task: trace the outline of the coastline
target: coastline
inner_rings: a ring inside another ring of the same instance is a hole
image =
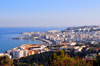
[[[36,40],[44,42],[41,44],[48,44],[48,45],[53,43],[49,40],[43,38],[31,36],[32,37],[26,36],[20,36],[22,37],[11,38],[14,39],[23,39],[32,40]]]

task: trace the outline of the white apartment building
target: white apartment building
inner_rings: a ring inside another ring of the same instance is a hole
[[[11,55],[12,55],[13,58],[18,58],[22,57],[27,56],[27,50],[23,50],[17,49],[15,50],[11,50],[13,51],[8,50],[7,53]]]

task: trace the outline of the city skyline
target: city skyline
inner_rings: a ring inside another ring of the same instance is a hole
[[[75,26],[94,25],[100,25],[100,18],[99,20],[100,14],[100,3],[99,5],[100,1],[99,0],[93,1],[95,0],[87,0],[89,1],[85,0],[84,1],[80,0],[69,0],[71,1],[65,0],[43,0],[39,1],[33,0],[8,0],[10,1],[6,0],[1,0],[0,3],[0,27],[62,27],[60,26],[64,27]]]

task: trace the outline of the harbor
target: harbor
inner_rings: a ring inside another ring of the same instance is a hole
[[[52,43],[52,42],[43,38],[35,37],[31,36],[33,37],[24,36],[23,37],[19,37],[13,38],[11,39],[21,39],[34,40],[38,40],[43,42],[45,42],[41,44],[51,45]]]

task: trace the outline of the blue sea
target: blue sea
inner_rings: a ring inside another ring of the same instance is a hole
[[[3,52],[3,53],[7,51],[8,50],[21,45],[24,44],[39,44],[43,43],[43,42],[36,40],[32,40],[18,39],[11,39],[19,36],[25,36],[20,33],[24,32],[41,32],[51,30],[63,30],[67,28],[57,28],[51,27],[53,28],[49,27],[43,27],[45,28],[41,27],[43,28],[28,27],[12,27],[14,28],[10,27],[0,27],[0,53]]]

